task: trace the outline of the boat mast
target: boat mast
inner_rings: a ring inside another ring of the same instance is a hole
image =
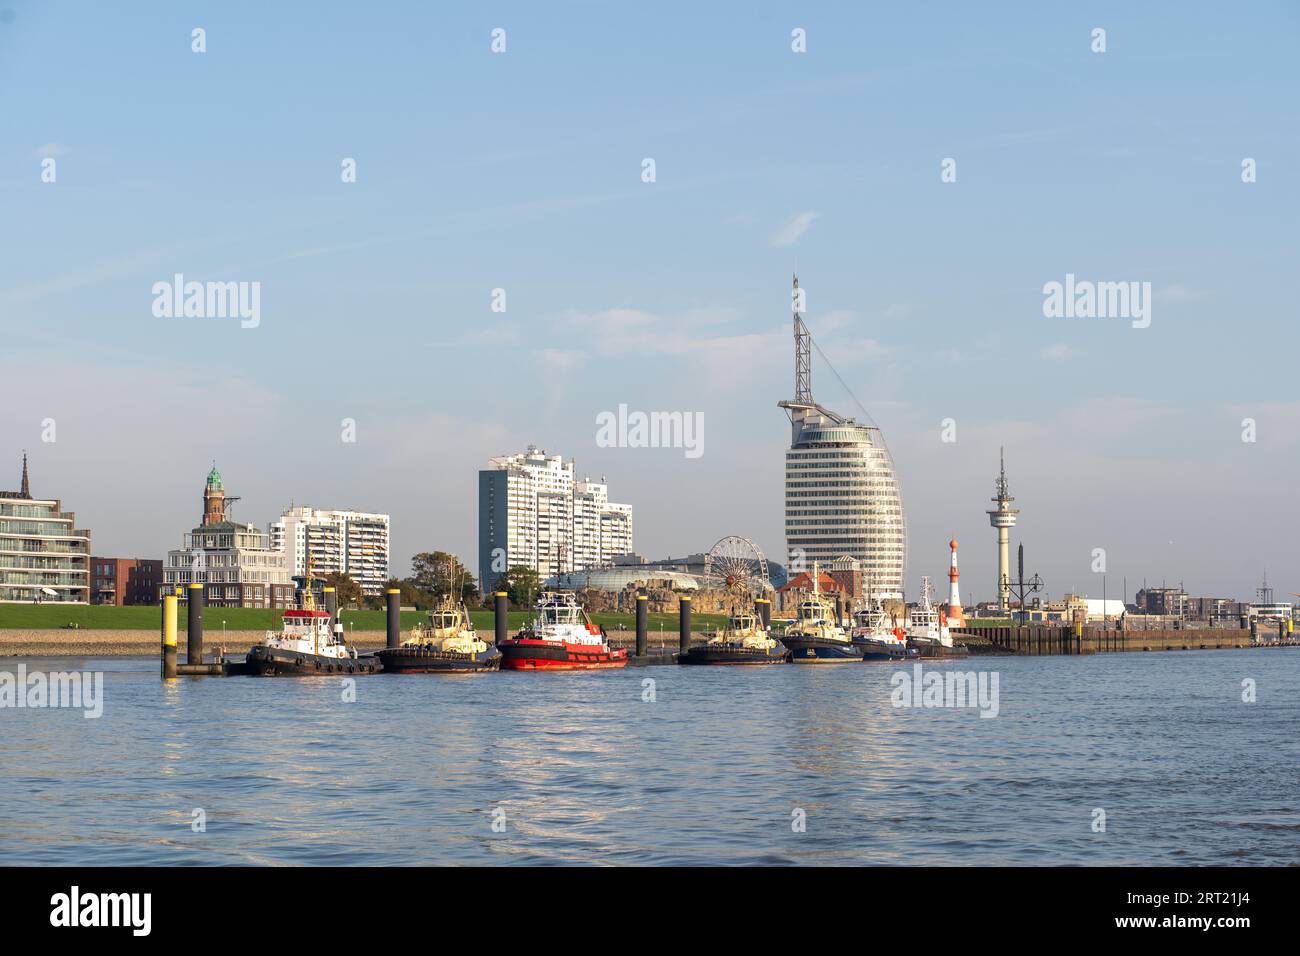
[[[313,561],[309,535],[306,542],[306,562],[304,588],[302,604],[304,610],[315,611],[314,597],[312,586],[314,576],[313,569]],[[308,619],[311,630],[313,645],[313,653],[320,654],[319,630],[314,616],[309,616]]]

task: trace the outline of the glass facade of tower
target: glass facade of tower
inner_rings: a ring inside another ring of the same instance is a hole
[[[902,502],[892,460],[877,427],[842,421],[814,405],[795,408],[792,413],[792,443],[786,454],[785,495],[785,528],[789,560],[793,563],[801,559],[809,570],[815,560],[825,565],[842,556],[855,558],[870,577],[873,592],[880,597],[901,597],[906,563],[906,531]]]

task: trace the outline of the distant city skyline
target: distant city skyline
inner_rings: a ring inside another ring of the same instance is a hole
[[[391,572],[404,577],[414,553],[442,548],[477,567],[476,476],[485,461],[531,445],[561,450],[636,508],[636,550],[651,557],[702,551],[729,533],[748,536],[784,565],[782,458],[790,426],[774,402],[791,395],[789,277],[798,271],[814,340],[887,437],[908,519],[906,593],[915,598],[922,573],[942,583],[955,535],[966,604],[995,599],[996,538],[987,520],[1001,445],[1020,518],[1011,538],[1052,594],[1103,595],[1094,553],[1104,550],[1107,596],[1182,581],[1190,594],[1250,599],[1265,570],[1280,596],[1300,589],[1291,539],[1299,521],[1300,403],[1291,384],[1298,312],[1293,294],[1300,141],[1292,127],[1300,10],[1266,3],[1254,17],[1199,2],[1168,11],[1106,4],[1048,19],[1034,6],[806,10],[777,3],[734,11],[662,4],[652,10],[588,8],[561,21],[540,8],[508,3],[486,13],[397,2],[379,9],[319,8],[306,31],[295,10],[230,6],[118,9],[14,1],[0,29],[0,188],[8,227],[0,237],[0,489],[16,488],[25,447],[35,494],[60,498],[104,555],[162,559],[192,525],[203,477],[215,459],[240,498],[233,519],[265,528],[295,500],[391,515]],[[259,282],[259,321],[155,316],[153,286],[179,274],[201,282]],[[1043,287],[1066,280],[1150,283],[1148,328],[1122,318],[1047,317]],[[621,407],[701,415],[703,451],[602,445],[598,422]],[[848,415],[858,411],[814,349],[817,401]],[[508,52],[490,52],[491,29],[508,31]],[[190,52],[193,27],[206,28],[207,53]],[[791,29],[806,29],[807,53],[791,51]],[[1105,54],[1089,49],[1096,26],[1108,30]],[[1257,181],[1243,182],[1243,160],[1257,162]],[[57,163],[57,182],[41,181],[45,160]]]

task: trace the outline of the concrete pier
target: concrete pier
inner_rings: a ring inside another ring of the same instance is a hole
[[[225,676],[226,666],[221,660],[206,664],[203,659],[204,626],[203,621],[203,614],[205,603],[205,592],[204,585],[200,583],[190,583],[188,590],[187,646],[187,658],[185,663],[176,665],[177,676]]]

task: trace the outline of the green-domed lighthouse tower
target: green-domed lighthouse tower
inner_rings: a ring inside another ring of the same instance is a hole
[[[203,515],[201,523],[203,527],[222,523],[226,520],[225,515],[225,493],[222,478],[214,464],[207,478],[203,494]]]

